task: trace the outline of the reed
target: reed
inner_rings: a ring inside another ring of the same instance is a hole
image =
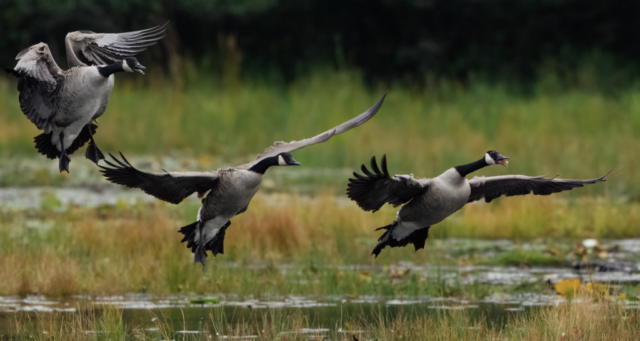
[[[202,155],[215,158],[217,166],[243,164],[277,140],[297,140],[318,134],[362,112],[378,100],[383,93],[388,93],[385,103],[377,116],[365,125],[324,144],[297,151],[295,157],[306,167],[343,168],[354,170],[375,155],[388,154],[389,170],[395,173],[409,173],[429,177],[437,175],[452,166],[476,160],[491,148],[511,157],[511,166],[507,169],[492,167],[481,172],[486,175],[511,173],[559,175],[570,178],[591,178],[604,174],[617,163],[627,169],[622,176],[606,186],[593,186],[579,190],[580,195],[609,193],[639,198],[640,190],[637,171],[640,123],[640,88],[630,87],[614,95],[605,94],[587,87],[552,87],[544,76],[530,86],[536,91],[524,94],[506,85],[473,81],[463,84],[447,80],[431,81],[424,88],[392,84],[379,84],[372,88],[363,83],[358,72],[320,71],[301,78],[289,85],[270,84],[257,80],[241,80],[231,86],[190,69],[186,62],[184,86],[152,74],[147,77],[119,76],[106,113],[101,119],[96,138],[102,149],[109,152],[123,151],[127,154],[167,155],[171,151],[190,151],[197,158]],[[0,78],[0,155],[35,155],[32,138],[39,133],[19,110],[14,79]]]
[[[0,210],[0,291],[0,295],[37,293],[58,296],[81,293],[98,294],[118,294],[143,290],[162,294],[179,292],[257,294],[330,294],[439,295],[447,291],[470,297],[483,296],[490,288],[448,286],[436,279],[425,281],[417,274],[408,274],[399,285],[388,271],[374,272],[339,270],[342,265],[367,264],[386,266],[407,260],[417,264],[454,265],[461,259],[449,258],[449,252],[438,245],[442,238],[516,239],[520,240],[548,238],[549,243],[561,238],[638,238],[637,224],[640,207],[636,202],[618,202],[604,198],[522,197],[500,199],[490,204],[470,205],[432,229],[425,250],[414,252],[412,247],[387,249],[377,258],[371,258],[370,253],[380,234],[373,229],[393,221],[396,211],[389,206],[374,214],[363,212],[347,199],[327,194],[314,196],[259,193],[245,213],[233,219],[225,240],[225,254],[208,260],[205,267],[193,263],[192,253],[179,241],[182,237],[176,229],[194,221],[198,207],[197,200],[189,200],[178,206],[159,202],[85,208],[72,206],[38,210]],[[531,254],[526,262],[556,263],[568,259]],[[284,264],[294,265],[295,270],[282,272],[279,267]],[[465,261],[479,263],[488,262],[479,256]],[[545,289],[543,282],[538,289]]]
[[[290,311],[274,309],[253,313],[249,320],[230,323],[221,311],[213,310],[201,328],[201,333],[193,335],[175,333],[176,323],[161,315],[151,324],[125,326],[122,321],[122,311],[110,307],[70,314],[54,314],[18,315],[13,324],[14,329],[10,335],[12,340],[152,340],[156,339],[195,340],[246,338],[257,340],[283,340],[292,341],[314,339],[318,340],[325,339],[351,341],[355,339],[388,341],[403,340],[506,340],[636,340],[639,332],[638,311],[625,309],[625,304],[605,297],[583,293],[574,300],[551,307],[533,308],[524,312],[515,313],[503,321],[488,323],[485,318],[473,317],[467,310],[439,310],[429,314],[418,314],[404,311],[392,317],[381,310],[373,319],[362,316],[351,316],[343,320],[336,317],[333,325],[317,325],[299,310]],[[319,328],[328,328],[329,332],[304,333],[302,328]]]

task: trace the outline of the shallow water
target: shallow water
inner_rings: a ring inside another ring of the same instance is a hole
[[[125,327],[151,333],[158,331],[159,324],[169,327],[174,334],[197,334],[219,322],[230,324],[252,321],[256,325],[261,325],[262,319],[277,313],[287,316],[294,313],[300,313],[307,318],[309,325],[297,332],[321,335],[331,332],[348,332],[343,321],[361,318],[371,321],[381,315],[392,318],[401,313],[406,316],[427,315],[449,310],[466,310],[473,320],[485,318],[490,327],[498,327],[506,323],[508,317],[514,314],[526,314],[537,307],[567,304],[568,300],[559,296],[525,293],[516,295],[494,294],[481,300],[474,301],[448,297],[407,297],[397,298],[362,296],[358,297],[329,296],[325,297],[309,297],[293,296],[237,299],[234,295],[216,295],[220,302],[215,304],[210,303],[200,304],[191,303],[193,299],[211,298],[211,296],[183,295],[160,296],[145,294],[131,294],[119,296],[74,296],[63,299],[54,299],[41,296],[21,297],[0,297],[0,335],[11,335],[14,331],[15,314],[24,313],[32,315],[53,314],[59,319],[62,315],[84,313],[92,309],[99,315],[104,311],[101,309],[109,305],[121,309]],[[627,309],[640,309],[637,301],[626,301]],[[96,333],[89,329],[86,333]]]
[[[284,313],[300,312],[309,318],[311,329],[304,330],[310,334],[321,334],[340,330],[342,321],[360,316],[370,319],[380,313],[396,316],[400,311],[411,314],[430,314],[450,310],[466,310],[475,318],[486,317],[490,325],[500,324],[511,314],[525,314],[536,307],[563,304],[567,301],[560,296],[531,293],[510,294],[494,293],[479,300],[470,301],[446,297],[310,296],[258,296],[216,295],[221,304],[193,304],[191,299],[211,296],[183,295],[160,296],[145,294],[131,294],[120,296],[73,296],[61,299],[40,296],[18,297],[0,297],[0,336],[12,333],[11,325],[17,314],[76,314],[94,310],[98,312],[105,306],[114,306],[122,309],[125,325],[153,331],[159,318],[168,320],[174,333],[199,333],[205,324],[211,323],[211,316],[229,323],[259,319],[274,310]],[[345,271],[354,271],[366,277],[385,277],[398,284],[408,280],[407,274],[416,275],[422,280],[443,282],[451,286],[480,284],[517,286],[545,282],[551,285],[568,278],[579,278],[583,282],[598,282],[618,284],[640,284],[640,239],[616,240],[600,240],[597,244],[602,251],[598,252],[589,248],[579,251],[581,245],[591,245],[587,241],[567,240],[534,240],[522,242],[503,240],[429,239],[427,248],[444,259],[491,259],[504,253],[513,251],[558,252],[564,261],[555,267],[541,266],[518,267],[512,266],[416,264],[409,261],[390,265],[357,264],[325,267]],[[0,188],[0,208],[10,210],[38,210],[53,200],[56,208],[62,210],[71,205],[90,207],[156,200],[140,191],[124,190],[101,181],[102,185],[97,187],[79,186],[70,188],[54,187],[20,187]],[[220,261],[217,265],[248,271],[274,267],[283,274],[301,271],[301,266],[293,264],[239,264],[229,261]],[[307,183],[307,177],[320,177],[335,178],[341,170],[310,170],[286,175],[296,174],[300,183]],[[29,219],[25,221],[25,228],[46,228],[46,221]],[[267,191],[278,184],[279,175],[274,175],[273,180],[263,185]],[[639,309],[636,301],[626,301],[628,309]],[[288,278],[293,281],[309,281],[293,275]],[[576,252],[584,252],[583,261]],[[94,173],[87,170],[88,177]],[[277,195],[272,202],[277,203]]]
[[[342,321],[359,317],[372,319],[379,314],[392,317],[401,311],[405,314],[431,314],[439,310],[468,310],[474,318],[485,316],[490,324],[501,323],[509,314],[522,313],[535,306],[545,306],[563,303],[563,299],[548,295],[526,294],[488,297],[482,300],[472,301],[446,297],[409,297],[395,298],[364,296],[356,297],[337,296],[319,297],[286,296],[282,297],[246,298],[239,300],[233,295],[216,295],[220,303],[195,304],[193,300],[212,296],[182,295],[159,296],[146,294],[129,294],[120,296],[74,296],[62,299],[55,299],[42,296],[18,297],[0,297],[0,334],[12,334],[12,324],[17,313],[40,314],[73,314],[93,309],[100,313],[102,308],[109,305],[122,309],[124,323],[134,328],[152,328],[159,319],[168,323],[177,332],[197,332],[202,330],[204,325],[212,322],[212,317],[232,324],[243,321],[260,320],[273,308],[284,314],[298,311],[307,317],[313,330],[307,330],[311,333],[340,329]]]

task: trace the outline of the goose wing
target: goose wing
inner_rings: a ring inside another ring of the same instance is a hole
[[[111,182],[131,188],[138,188],[151,195],[161,200],[176,204],[180,203],[183,199],[196,192],[201,196],[218,185],[219,175],[215,172],[169,172],[161,173],[140,171],[132,166],[120,152],[122,162],[110,154],[114,162],[105,161],[111,168],[103,166],[99,166],[104,177]]]
[[[386,155],[383,155],[381,162],[382,172],[378,167],[375,156],[371,159],[372,174],[363,163],[361,170],[366,175],[361,175],[355,172],[353,174],[356,178],[350,178],[347,190],[347,194],[349,198],[357,203],[363,210],[376,212],[379,209],[386,203],[392,204],[398,206],[408,202],[415,197],[425,192],[429,186],[429,180],[425,179],[418,180],[409,175],[396,175],[392,178],[387,170]]]
[[[77,31],[68,33],[65,39],[65,44],[67,55],[67,60],[70,68],[72,67],[92,65],[107,65],[123,59],[127,57],[131,57],[147,49],[146,48],[155,44],[164,37],[164,32],[168,23],[164,23],[166,24],[143,30],[121,33],[96,33],[89,31]]]
[[[44,43],[38,43],[20,52],[15,59],[19,61],[15,68],[7,71],[19,78],[18,85],[20,108],[27,117],[32,122],[36,125],[38,129],[44,129],[47,124],[49,119],[55,114],[55,102],[57,94],[63,82],[62,70],[58,66],[52,56],[48,45]]]
[[[264,158],[275,156],[284,152],[290,152],[315,144],[324,142],[336,135],[343,133],[364,123],[373,117],[377,112],[381,106],[386,95],[384,95],[376,104],[363,113],[352,119],[314,137],[298,141],[292,141],[288,143],[281,141],[275,142],[273,146],[268,147],[263,153],[258,155],[255,161],[235,167],[239,169],[248,169]]]
[[[546,178],[541,176],[533,177],[521,175],[513,175],[489,177],[475,177],[470,180],[471,192],[468,202],[476,201],[483,198],[488,203],[497,198],[503,195],[507,196],[526,195],[532,193],[536,195],[547,195],[570,190],[574,188],[605,181],[611,172],[608,173],[598,178],[590,179],[574,179]]]

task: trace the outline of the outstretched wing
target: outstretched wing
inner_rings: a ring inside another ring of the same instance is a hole
[[[15,59],[19,61],[15,68],[7,71],[12,73],[19,78],[18,86],[20,107],[29,120],[35,124],[38,129],[46,129],[48,121],[55,113],[55,104],[56,96],[63,82],[62,71],[58,66],[52,56],[47,44],[43,43],[38,43],[20,52]]]
[[[280,141],[275,142],[273,146],[267,148],[263,153],[258,155],[255,161],[236,167],[238,169],[248,169],[258,162],[262,159],[274,156],[284,152],[290,152],[315,144],[324,142],[336,135],[340,134],[356,127],[364,123],[373,117],[377,112],[381,106],[386,96],[386,93],[376,104],[363,113],[356,117],[312,138],[299,141],[292,141],[288,143]]]
[[[216,172],[167,172],[163,173],[147,172],[140,171],[132,166],[120,152],[123,161],[119,160],[110,154],[114,162],[105,161],[111,168],[100,166],[103,176],[107,178],[110,182],[132,188],[138,188],[143,190],[144,192],[157,198],[174,204],[178,204],[185,198],[197,191],[199,195],[203,195],[208,191],[214,188],[218,184],[219,177]]]
[[[575,179],[545,178],[541,176],[535,177],[520,175],[515,175],[488,177],[475,177],[470,180],[471,192],[468,202],[472,202],[484,198],[487,203],[503,195],[507,196],[526,195],[532,193],[536,195],[548,195],[570,190],[574,188],[605,181],[612,171],[598,178],[592,179]]]
[[[65,45],[69,67],[92,65],[108,65],[125,58],[134,56],[148,47],[155,44],[164,37],[164,33],[167,23],[163,25],[143,30],[121,33],[96,33],[89,31],[77,31],[68,33],[65,39]]]
[[[371,167],[374,173],[371,173],[363,163],[361,169],[365,176],[354,172],[355,179],[350,177],[347,190],[347,194],[349,198],[357,203],[359,207],[366,211],[377,211],[386,203],[392,204],[398,206],[406,203],[415,197],[425,192],[428,188],[429,184],[428,180],[416,180],[413,176],[405,175],[397,175],[390,177],[387,167],[385,154],[381,159],[382,172],[378,167],[376,162],[375,155],[371,160]]]

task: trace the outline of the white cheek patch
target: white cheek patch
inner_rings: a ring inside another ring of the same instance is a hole
[[[489,165],[494,165],[496,164],[494,159],[487,153],[485,155],[485,162]]]
[[[279,154],[278,159],[278,165],[283,166],[287,165],[287,164],[281,154],[280,156]]]
[[[200,207],[197,214],[197,221],[200,221],[201,219],[201,215],[202,207]]]
[[[123,69],[127,72],[134,72],[132,68],[128,66],[127,62],[125,61],[127,60],[123,60],[122,63]]]

